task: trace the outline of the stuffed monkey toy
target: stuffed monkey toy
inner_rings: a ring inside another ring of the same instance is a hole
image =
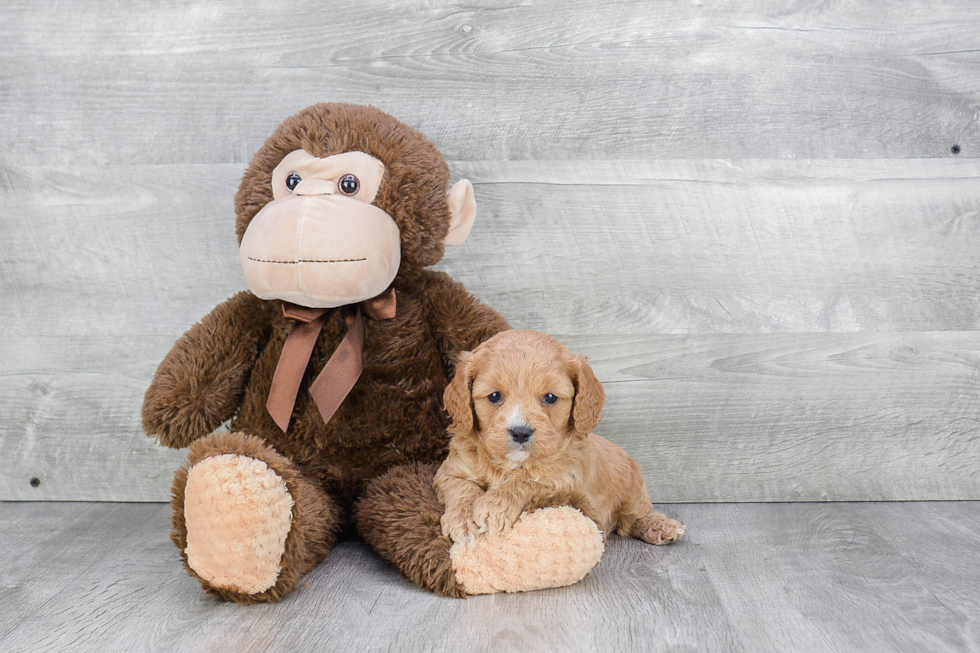
[[[448,596],[562,586],[580,580],[597,562],[604,544],[595,523],[567,505],[526,514],[508,533],[467,545],[455,544],[440,531],[442,508],[431,483],[448,449],[447,418],[441,402],[459,355],[510,326],[496,311],[480,303],[446,274],[425,269],[441,260],[445,245],[461,245],[473,225],[476,207],[471,184],[463,179],[449,188],[449,166],[423,135],[373,107],[319,103],[282,122],[250,162],[235,198],[240,261],[248,288],[219,305],[179,339],[159,367],[145,397],[142,414],[145,431],[170,448],[190,447],[187,465],[177,472],[172,488],[173,536],[187,570],[211,594],[242,603],[277,601],[329,553],[339,537],[356,533],[408,578],[427,589]],[[228,431],[214,431],[230,420]]]

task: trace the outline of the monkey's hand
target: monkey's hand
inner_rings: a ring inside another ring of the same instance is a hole
[[[160,365],[145,395],[142,410],[143,427],[148,435],[157,437],[163,445],[175,448],[185,447],[195,440],[207,435],[236,413],[261,343],[268,338],[270,321],[268,305],[250,293],[241,292],[218,306],[180,338]]]

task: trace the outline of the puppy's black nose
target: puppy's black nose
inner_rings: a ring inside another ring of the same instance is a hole
[[[526,443],[530,439],[533,434],[533,429],[526,426],[517,426],[509,429],[510,436],[513,441],[520,444]]]

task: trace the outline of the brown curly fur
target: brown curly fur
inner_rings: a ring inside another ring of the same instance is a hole
[[[326,529],[334,533],[349,529],[353,504],[371,480],[399,465],[441,462],[448,447],[447,418],[441,407],[442,394],[451,377],[459,353],[510,327],[498,313],[475,300],[462,286],[443,273],[423,269],[441,258],[450,218],[447,200],[448,168],[436,148],[419,133],[374,108],[338,104],[315,105],[286,120],[258,151],[245,173],[236,200],[238,240],[254,216],[272,197],[270,174],[283,155],[300,147],[320,158],[352,149],[365,152],[383,161],[387,171],[375,204],[389,213],[401,229],[402,264],[392,286],[397,290],[397,316],[387,321],[366,320],[363,373],[332,419],[325,425],[307,389],[347,331],[341,311],[334,311],[325,323],[299,391],[288,433],[281,432],[264,408],[275,368],[292,323],[283,317],[280,300],[262,301],[247,291],[234,295],[193,326],[176,344],[159,367],[143,401],[143,427],[168,447],[185,447],[206,437],[228,419],[232,430],[261,438],[264,444],[259,457],[279,473],[290,474],[296,488],[306,482],[334,502],[337,511],[327,513]],[[307,569],[307,558],[284,557],[282,576],[293,578],[284,585],[277,584],[263,600],[278,600]],[[381,548],[389,534],[364,532],[380,526],[382,507],[362,502],[361,535]],[[433,577],[408,570],[401,570],[419,583],[449,594],[457,593],[433,566]],[[181,547],[182,494],[187,472],[181,472],[174,482],[175,542]],[[228,453],[228,441],[207,438],[215,453]],[[391,555],[396,564],[411,566],[416,563]],[[427,494],[415,497],[430,510]],[[294,516],[294,528],[306,518]],[[435,563],[419,561],[424,569]],[[440,540],[433,547],[449,546]]]
[[[684,534],[684,526],[653,509],[639,465],[617,445],[591,432],[598,423],[605,398],[604,388],[584,358],[574,355],[555,338],[533,331],[517,330],[500,332],[470,353],[461,355],[458,373],[446,391],[446,405],[452,419],[449,455],[435,476],[435,490],[446,509],[442,521],[442,532],[458,541],[470,540],[481,532],[491,536],[510,529],[523,512],[559,496],[594,521],[606,538],[612,531],[656,544],[672,541]],[[516,424],[534,430],[530,438],[517,445],[510,433]],[[487,398],[492,392],[499,396],[494,402]],[[543,401],[550,392],[551,403]]]
[[[364,534],[364,539],[384,558],[394,563],[405,577],[441,595],[461,598],[466,595],[457,581],[449,553],[452,541],[441,533],[440,521],[444,509],[433,487],[433,478],[439,464],[416,464],[392,469],[369,485],[362,499],[358,502],[355,515],[358,532]]]

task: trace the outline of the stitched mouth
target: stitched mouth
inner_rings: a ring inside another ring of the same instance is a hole
[[[295,261],[289,261],[269,260],[259,259],[249,256],[248,259],[252,261],[267,263],[292,265],[302,263],[340,263],[359,262],[366,261],[366,258],[344,259],[321,260],[307,259],[303,259]]]

